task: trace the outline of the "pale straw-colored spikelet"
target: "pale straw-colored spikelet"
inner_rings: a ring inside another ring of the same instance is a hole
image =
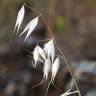
[[[35,62],[35,68],[37,64],[37,63],[40,58],[39,53],[39,46],[37,45],[34,50],[33,53],[33,58]]]
[[[58,56],[52,65],[52,80],[54,81],[56,75],[58,71],[60,66],[60,61]]]
[[[27,39],[34,30],[36,27],[38,23],[39,16],[38,16],[33,19],[28,23],[23,31],[19,36],[21,36],[28,30],[27,34],[24,41]]]
[[[48,57],[45,61],[44,66],[44,70],[43,68],[44,74],[43,78],[46,78],[47,81],[49,71],[51,70],[51,62],[49,58]]]
[[[24,4],[21,9],[20,9],[18,13],[16,22],[14,30],[14,32],[17,27],[17,34],[19,30],[21,25],[24,18],[25,13]]]
[[[35,68],[36,66],[38,61],[40,61],[42,62],[46,59],[46,55],[43,50],[39,45],[37,45],[34,50],[33,53],[33,58],[35,62]],[[41,56],[42,58],[40,58]],[[43,60],[41,59],[43,58]]]
[[[40,56],[41,56],[43,60],[46,60],[46,53],[39,45],[38,47],[38,51]]]
[[[51,56],[52,64],[54,59],[55,53],[54,41],[52,40],[51,40],[44,45],[44,50],[47,54],[49,59]]]

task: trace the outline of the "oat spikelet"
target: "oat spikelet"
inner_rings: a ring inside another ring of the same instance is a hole
[[[57,58],[52,65],[52,80],[54,81],[56,75],[59,69],[60,65],[59,57],[57,57]]]
[[[50,58],[51,56],[52,64],[54,59],[55,53],[54,41],[52,40],[51,40],[45,44],[44,47],[44,51],[48,54],[48,58]]]
[[[34,68],[35,67],[36,67],[38,61],[39,61],[43,62],[46,58],[46,56],[42,48],[38,45],[37,45],[34,50],[33,53],[33,58],[35,62]],[[43,61],[42,59],[43,57]],[[42,57],[42,58],[41,59],[41,57]]]
[[[24,18],[25,13],[24,4],[21,9],[20,9],[18,13],[16,22],[14,30],[17,28],[17,34],[19,30],[21,25]]]
[[[26,41],[26,40],[34,30],[36,27],[38,23],[39,17],[38,15],[37,17],[33,19],[28,23],[23,31],[19,36],[21,36],[28,30],[27,34],[24,41]]]
[[[47,81],[49,71],[51,70],[51,62],[49,58],[48,57],[45,61],[44,66],[44,70],[43,68],[44,74],[43,78],[46,78]]]

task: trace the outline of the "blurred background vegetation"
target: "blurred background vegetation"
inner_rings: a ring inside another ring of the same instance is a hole
[[[32,51],[36,43],[36,40],[41,39],[47,38],[49,37],[47,33],[48,33],[47,28],[44,22],[40,23],[36,31],[33,35],[31,35],[29,39],[24,44],[23,40],[18,38],[18,36],[15,36],[13,31],[16,19],[17,14],[22,5],[25,3],[29,6],[37,10],[42,13],[42,14],[46,19],[56,39],[57,43],[60,47],[65,55],[73,71],[75,77],[78,83],[78,86],[80,89],[82,96],[96,96],[96,0],[0,0],[0,96],[42,96],[41,93],[45,92],[43,89],[47,87],[44,85],[39,88],[33,90],[29,88],[31,88],[34,80],[40,80],[42,72],[39,68],[37,68],[38,72],[33,68],[32,67],[30,62],[31,62],[30,58],[26,56],[29,54],[27,51],[23,51],[26,49],[30,51]],[[57,78],[56,84],[64,91],[66,88],[69,78],[70,80],[70,75],[68,72],[68,70],[64,71],[67,68],[62,68],[62,82]],[[55,90],[51,88],[51,90],[49,96],[58,96],[59,93],[62,93],[62,91],[58,92]],[[26,79],[23,78],[28,78],[28,83]],[[27,16],[27,19],[30,17]],[[25,21],[25,22],[26,23],[28,20]],[[67,82],[66,84],[63,82]]]

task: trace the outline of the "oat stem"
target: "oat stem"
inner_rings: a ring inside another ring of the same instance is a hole
[[[71,69],[65,56],[62,51],[59,47],[56,42],[53,34],[47,22],[46,21],[44,16],[42,16],[42,14],[38,11],[37,10],[32,8],[25,4],[26,6],[35,12],[39,14],[39,17],[40,15],[42,19],[46,25],[48,29],[48,32],[50,32],[51,37],[54,41],[55,44],[61,55],[62,55],[65,62],[67,66],[72,77],[73,79],[74,77],[74,80],[78,93],[79,96],[81,96],[81,94],[76,81],[73,73]],[[45,96],[47,95],[48,90],[51,83],[51,81],[50,81],[48,86],[46,92]]]

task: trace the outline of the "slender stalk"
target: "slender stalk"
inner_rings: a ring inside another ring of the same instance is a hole
[[[41,82],[33,86],[32,88],[34,88],[44,83],[46,81],[42,80],[41,81]]]
[[[51,82],[51,79],[50,82],[49,81],[47,89],[45,95],[46,96],[47,96],[48,90],[50,86]]]
[[[72,71],[69,65],[65,56],[62,51],[57,44],[51,30],[49,26],[43,16],[42,17],[42,18],[46,25],[48,29],[48,30],[50,33],[52,37],[52,39],[53,39],[55,44],[62,56],[69,70],[72,77],[73,79],[74,77],[74,80],[76,87],[79,92],[78,93],[79,96],[81,96],[77,83],[74,76]]]
[[[65,56],[62,51],[59,47],[56,42],[53,34],[47,22],[46,21],[44,16],[42,16],[42,14],[38,11],[32,8],[25,4],[25,5],[31,9],[35,12],[39,14],[39,17],[40,15],[42,19],[46,25],[48,29],[48,32],[50,32],[51,37],[54,41],[54,42],[60,53],[62,55],[65,62],[67,66],[72,77],[73,78],[74,78],[75,85],[76,85],[77,90],[78,92],[79,90],[78,95],[81,96],[81,94],[76,81],[72,71],[69,65]],[[47,92],[50,85],[50,82],[47,89]],[[45,94],[45,96],[46,96],[46,95]]]

